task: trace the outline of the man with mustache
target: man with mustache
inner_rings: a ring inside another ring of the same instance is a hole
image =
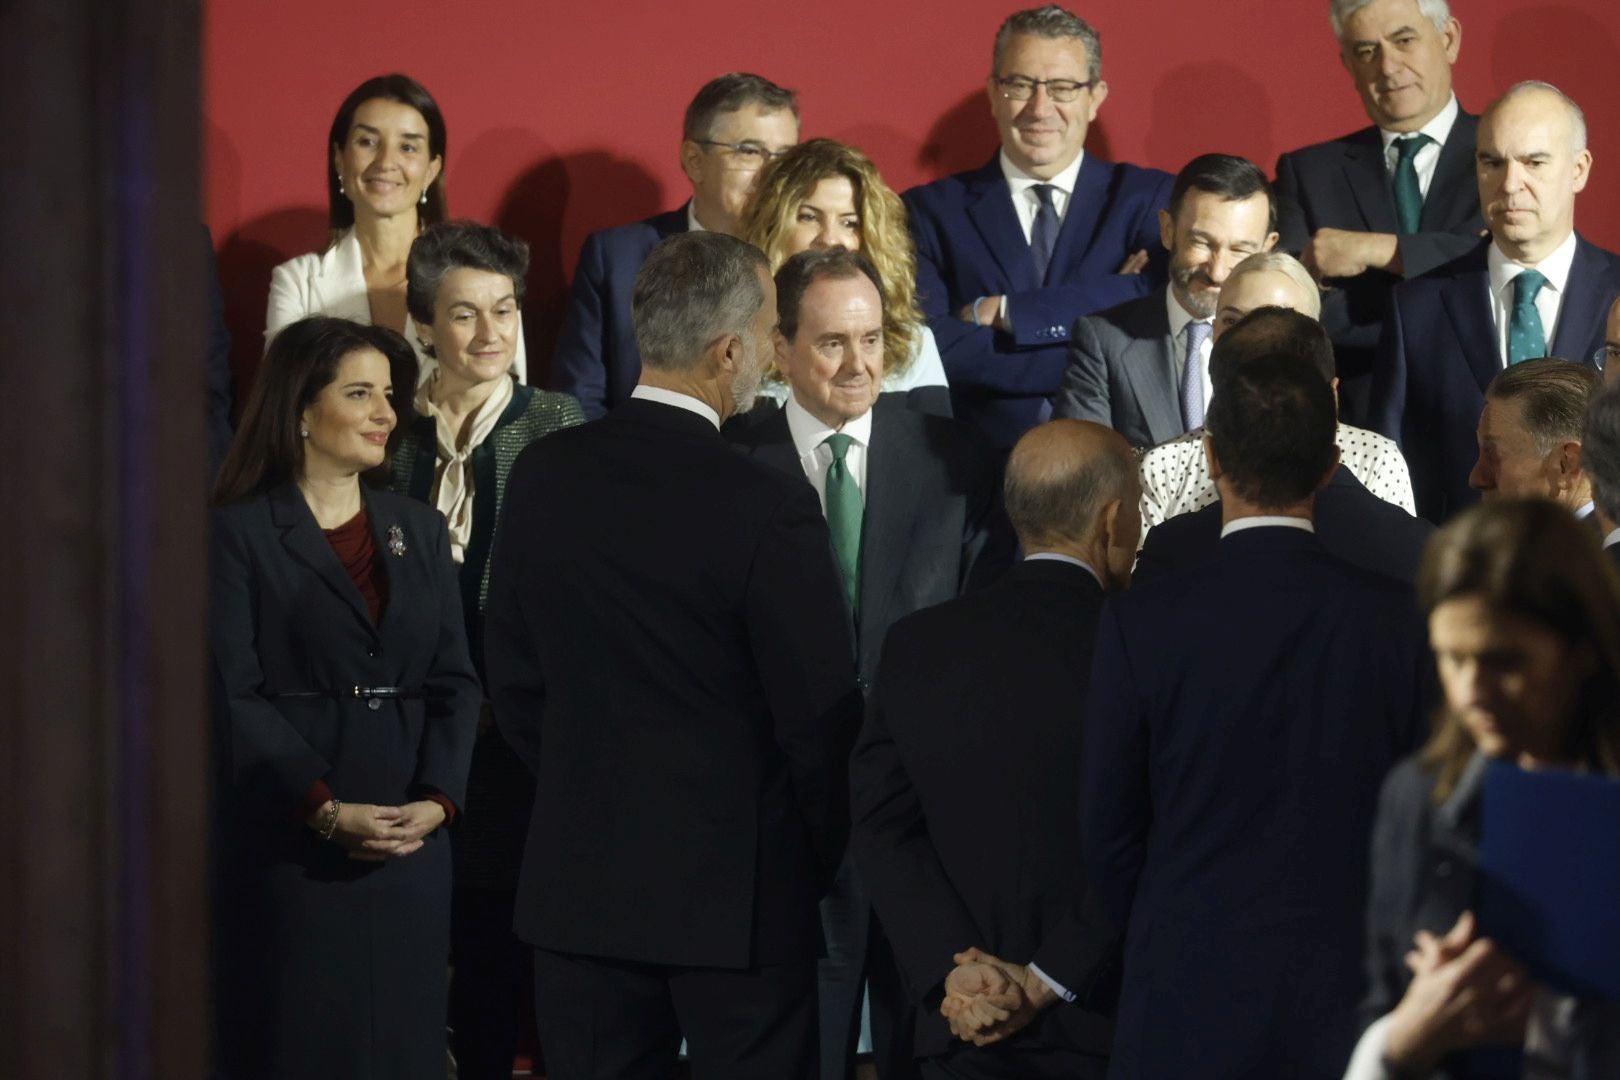
[[[1270,250],[1278,238],[1270,187],[1264,174],[1251,162],[1231,155],[1208,154],[1193,159],[1176,178],[1167,210],[1159,213],[1160,237],[1170,255],[1168,287],[1076,322],[1069,346],[1069,364],[1053,404],[1054,416],[1089,420],[1112,427],[1136,447],[1155,446],[1202,425],[1211,390],[1208,363],[1213,339],[1212,330],[1220,288],[1235,265],[1253,253]]]
[[[1475,426],[1486,403],[1485,391],[1499,372],[1516,363],[1553,354],[1595,366],[1604,344],[1604,316],[1620,290],[1620,258],[1578,237],[1574,227],[1575,196],[1586,186],[1592,165],[1583,113],[1573,101],[1548,83],[1530,81],[1515,85],[1487,109],[1479,124],[1476,169],[1480,201],[1491,236],[1473,251],[1425,276],[1397,286],[1382,339],[1373,395],[1373,427],[1400,442],[1410,467],[1417,511],[1437,524],[1478,499],[1468,482],[1476,457]]]

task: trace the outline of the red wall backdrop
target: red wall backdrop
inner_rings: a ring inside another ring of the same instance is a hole
[[[204,90],[207,215],[218,251],[240,384],[259,354],[270,268],[325,241],[325,134],[338,103],[364,77],[399,69],[421,80],[438,99],[449,127],[447,181],[453,215],[491,221],[529,241],[533,260],[526,316],[533,381],[543,380],[567,282],[586,233],[677,205],[689,190],[676,159],[683,108],[700,84],[723,70],[753,70],[800,91],[805,135],[830,135],[865,148],[896,190],[986,161],[996,142],[983,91],[994,30],[1017,0],[826,0],[796,7],[738,0],[554,2],[550,0],[283,0],[270,4],[217,0],[206,5]],[[1088,141],[1088,153],[1175,170],[1194,154],[1214,150],[1244,154],[1270,169],[1279,152],[1366,125],[1332,39],[1325,0],[1078,0],[1071,6],[1099,27],[1110,94]],[[1460,99],[1473,112],[1517,79],[1544,78],[1570,93],[1587,111],[1596,167],[1577,214],[1582,233],[1606,247],[1620,246],[1620,4],[1613,0],[1452,0],[1465,31],[1455,78]]]

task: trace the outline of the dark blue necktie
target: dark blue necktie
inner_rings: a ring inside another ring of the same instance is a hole
[[[1032,189],[1040,202],[1031,231],[1031,251],[1038,281],[1044,283],[1055,246],[1060,224],[1053,200],[1054,185],[1048,184],[1036,184]]]

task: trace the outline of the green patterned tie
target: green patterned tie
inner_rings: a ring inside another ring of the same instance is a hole
[[[1404,234],[1418,233],[1423,201],[1421,188],[1414,164],[1415,155],[1433,139],[1420,133],[1395,140],[1395,145],[1399,155],[1395,168],[1393,189],[1400,232]]]
[[[1536,270],[1524,270],[1512,280],[1513,300],[1508,331],[1508,364],[1513,365],[1525,360],[1541,358],[1548,355],[1541,316],[1535,305],[1536,296],[1548,280]]]
[[[862,525],[864,509],[861,492],[846,463],[846,454],[855,440],[847,434],[834,433],[823,442],[832,450],[832,460],[827,469],[825,479],[825,507],[834,555],[843,577],[852,615],[858,615],[860,584],[860,554]]]

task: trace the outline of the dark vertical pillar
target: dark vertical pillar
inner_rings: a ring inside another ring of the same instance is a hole
[[[203,672],[204,504],[203,347],[206,303],[199,246],[199,7],[194,1],[6,0],[0,12],[0,349],[0,1074],[8,1078],[105,1077],[191,1080],[204,1074],[207,996],[205,850],[208,771]]]

